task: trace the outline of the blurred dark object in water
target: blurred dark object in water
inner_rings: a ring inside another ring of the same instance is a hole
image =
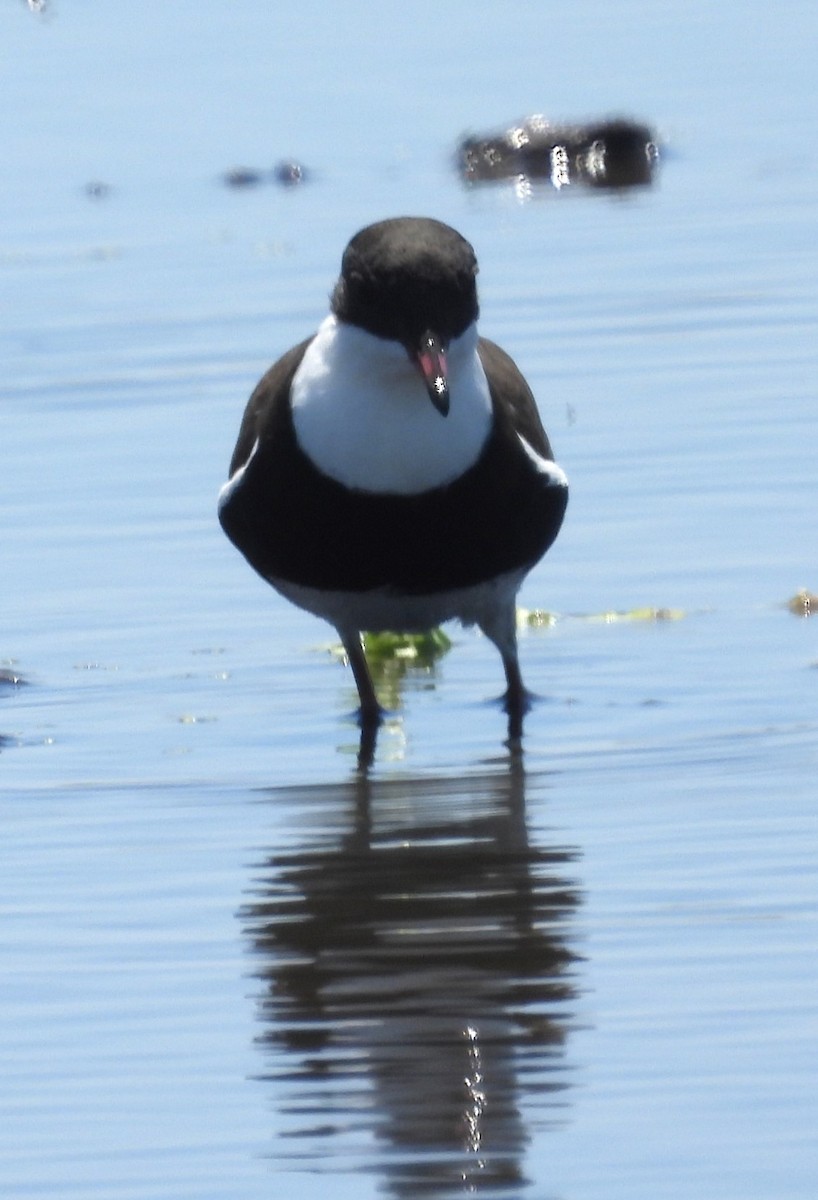
[[[253,168],[243,167],[236,167],[226,171],[222,177],[225,184],[229,187],[240,189],[256,186],[262,183],[264,178],[263,173]]]
[[[533,116],[500,134],[467,137],[460,142],[457,154],[458,171],[466,182],[473,183],[523,177],[532,180],[547,180],[557,189],[570,184],[583,184],[594,188],[617,189],[651,184],[659,154],[654,132],[647,126],[625,118],[615,118],[575,125],[553,124],[541,116]]]
[[[293,186],[305,182],[307,174],[303,165],[293,160],[283,160],[275,165],[271,173],[271,177],[274,182],[287,186]]]
[[[10,688],[25,685],[27,681],[14,669],[10,667],[0,667],[0,689]]]
[[[294,160],[281,160],[268,172],[248,167],[235,167],[224,173],[222,180],[228,187],[243,189],[258,186],[267,182],[273,182],[286,187],[290,187],[305,182],[307,178],[307,172],[303,165]]]
[[[93,180],[85,184],[83,191],[87,198],[96,200],[105,199],[110,196],[113,190],[111,186],[103,181]]]

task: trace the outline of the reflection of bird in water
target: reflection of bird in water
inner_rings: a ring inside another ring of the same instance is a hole
[[[255,899],[242,914],[267,987],[259,1005],[269,1062],[263,1076],[277,1084],[276,1107],[289,1113],[302,1160],[310,1138],[315,1151],[309,1160],[336,1170],[339,1156],[371,1154],[371,1137],[378,1139],[378,1168],[396,1197],[522,1183],[526,1128],[521,1110],[535,1095],[539,1121],[558,1121],[567,1102],[564,1051],[575,988],[566,924],[580,900],[565,872],[575,855],[569,849],[530,847],[524,822],[522,770],[508,774],[472,778],[372,781],[363,776],[339,788],[303,790],[295,801],[302,810],[318,797],[346,827],[306,834],[299,848],[268,860]]]

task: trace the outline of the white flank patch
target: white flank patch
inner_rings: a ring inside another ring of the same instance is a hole
[[[259,443],[259,439],[257,438],[245,462],[239,467],[225,484],[221,488],[218,495],[218,511],[220,512],[240,484],[245,473],[257,450]]]
[[[546,459],[536,452],[522,436],[518,434],[519,439],[525,452],[536,468],[538,473],[546,477],[549,486],[568,488],[567,476],[560,466],[551,460]]]
[[[340,322],[331,314],[321,325],[294,376],[291,393],[295,431],[301,448],[323,473],[348,487],[376,493],[415,494],[453,481],[477,460],[491,428],[491,403],[487,379],[477,354],[477,331],[474,325],[449,345],[447,353],[450,411],[445,418],[432,405],[420,374],[402,345]]]

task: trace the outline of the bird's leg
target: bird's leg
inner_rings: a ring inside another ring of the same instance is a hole
[[[524,716],[531,706],[531,697],[523,683],[515,641],[512,649],[500,649],[507,682],[507,689],[504,699],[504,706],[508,716],[508,741],[517,741],[522,737]]]
[[[522,738],[524,716],[531,706],[531,695],[524,686],[519,663],[516,626],[516,595],[508,596],[477,623],[482,631],[496,646],[501,656],[507,683],[507,690],[503,698],[503,706],[508,715],[508,742],[517,742]]]
[[[347,658],[353,674],[360,700],[359,719],[363,730],[376,730],[382,720],[383,713],[378,701],[364,653],[361,637],[358,632],[349,634],[339,631]]]

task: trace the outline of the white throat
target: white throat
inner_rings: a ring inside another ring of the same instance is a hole
[[[321,324],[292,380],[291,399],[295,432],[301,448],[322,472],[348,487],[377,493],[414,494],[452,482],[476,462],[490,430],[492,417],[488,383],[477,353],[477,330],[474,324],[450,344],[447,352],[450,410],[445,418],[433,407],[419,373],[401,344],[369,334],[330,315]]]

